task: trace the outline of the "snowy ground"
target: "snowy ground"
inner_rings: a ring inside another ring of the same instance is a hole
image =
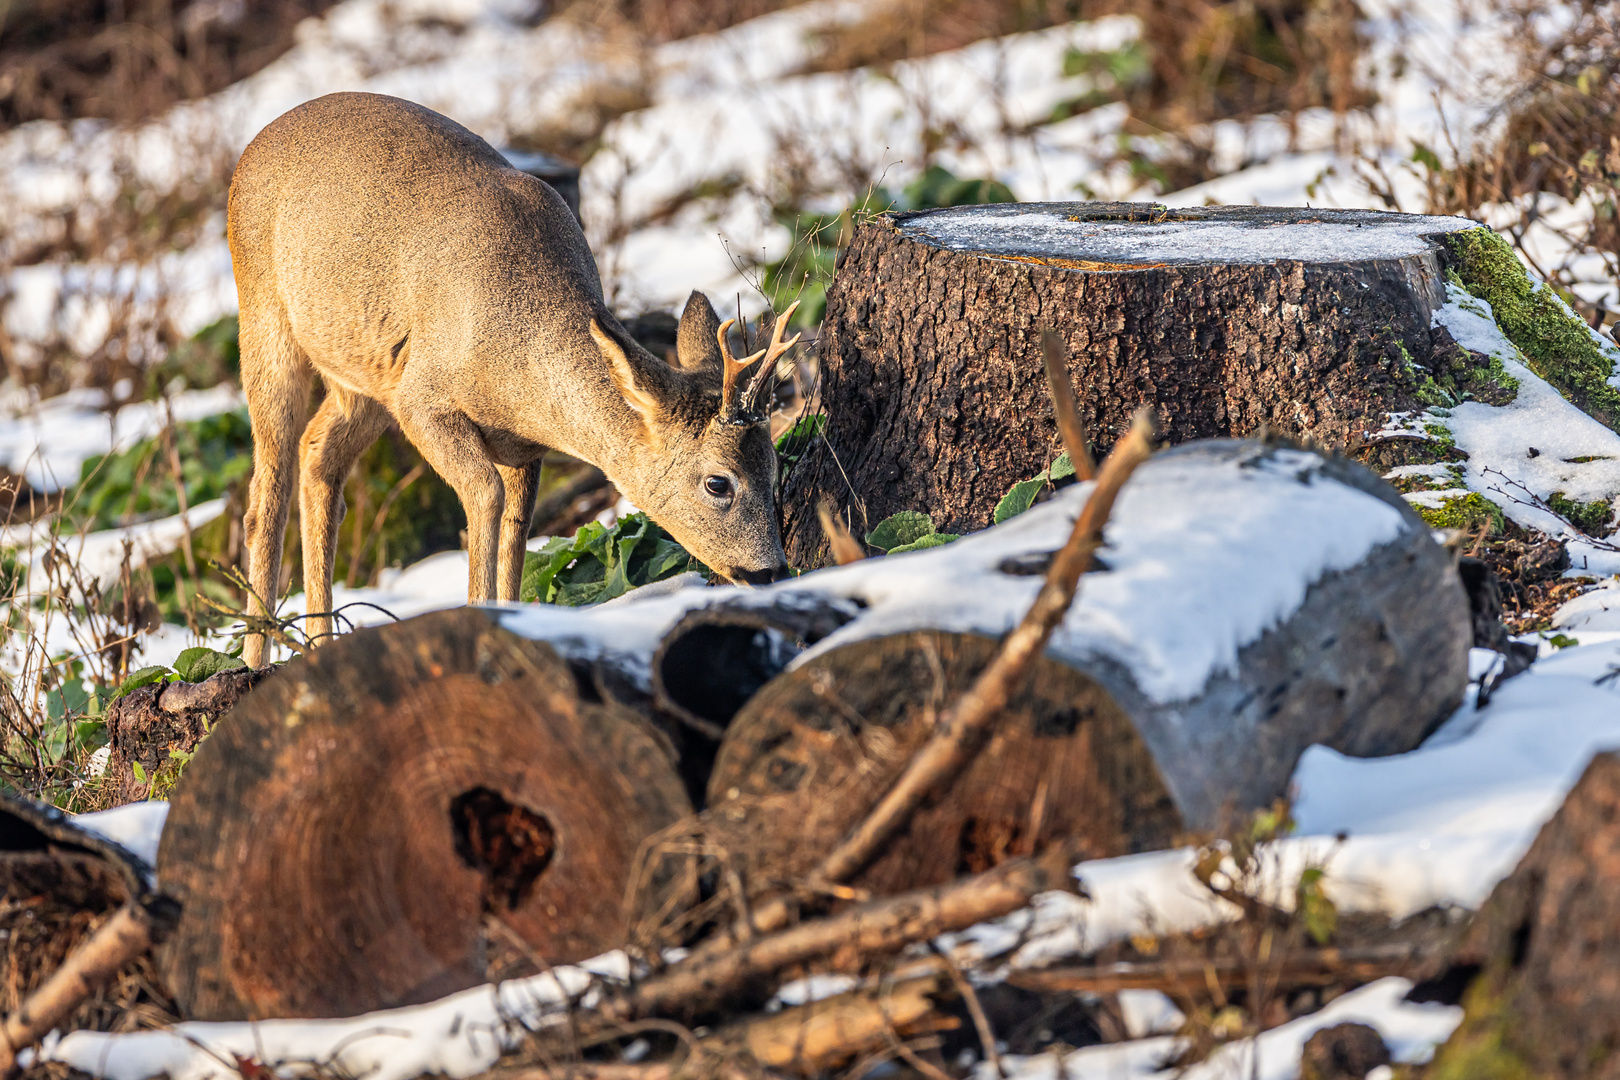
[[[129,170],[158,189],[239,150],[264,123],[301,100],[342,88],[404,95],[447,113],[498,143],[527,132],[566,128],[585,104],[608,91],[635,91],[648,103],[611,123],[583,175],[584,212],[609,288],[623,307],[671,306],[697,285],[725,306],[761,307],[748,262],[781,255],[788,236],[770,217],[771,199],[793,167],[808,167],[808,185],[832,209],[875,178],[896,189],[919,172],[926,127],[961,132],[935,158],[961,175],[998,177],[1024,200],[1075,198],[1080,185],[1102,197],[1146,197],[1123,172],[1107,169],[1124,114],[1111,106],[1052,125],[1025,126],[1090,85],[1058,76],[1064,50],[1109,51],[1134,38],[1135,23],[1121,18],[1021,35],[875,71],[801,75],[809,30],[858,17],[861,3],[817,2],[648,53],[562,19],[527,26],[524,0],[348,0],[300,29],[298,47],[254,77],[129,135],[94,123],[31,124],[0,137],[0,253],[49,231],[64,211],[107,203]],[[1605,582],[1563,608],[1555,622],[1581,644],[1560,650],[1543,642],[1543,659],[1476,710],[1472,698],[1417,752],[1361,761],[1316,747],[1296,770],[1298,835],[1278,846],[1279,892],[1308,860],[1327,861],[1329,892],[1343,908],[1403,915],[1436,903],[1474,907],[1519,857],[1594,752],[1620,743],[1620,550],[1581,537],[1532,504],[1556,490],[1586,501],[1620,495],[1620,436],[1580,413],[1528,369],[1479,301],[1453,293],[1436,317],[1462,344],[1502,359],[1520,394],[1505,408],[1472,402],[1405,421],[1414,430],[1438,424],[1470,455],[1453,494],[1481,491],[1518,523],[1568,538],[1576,574]],[[1458,0],[1410,5],[1366,1],[1382,102],[1348,134],[1325,112],[1301,115],[1291,137],[1282,121],[1216,125],[1225,176],[1162,201],[1383,207],[1361,176],[1367,165],[1342,148],[1358,138],[1390,176],[1404,210],[1423,210],[1420,175],[1409,165],[1413,140],[1439,148],[1491,99],[1505,32]],[[340,1021],[184,1026],[183,1034],[69,1035],[53,1053],[98,1075],[134,1080],[167,1071],[178,1080],[224,1074],[230,1054],[324,1061],[381,1080],[432,1070],[468,1077],[494,1060],[503,1015],[537,1016],[558,989],[542,980],[471,991],[414,1011]],[[24,361],[61,342],[86,355],[103,341],[120,306],[164,304],[182,332],[203,326],[236,306],[222,220],[209,221],[198,244],[143,265],[46,263],[8,270],[0,284],[0,323]],[[1161,932],[1227,918],[1189,875],[1190,852],[1170,851],[1080,865],[1092,902],[1048,897],[1031,914],[959,936],[960,949],[985,951],[1034,930],[1017,963],[1045,964],[1153,925]],[[85,458],[156,432],[168,418],[158,405],[129,405],[109,419],[102,396],[81,391],[48,401],[0,401],[0,462],[45,490],[71,483]],[[1398,979],[1368,986],[1188,1075],[1248,1075],[1252,1052],[1266,1080],[1294,1077],[1300,1044],[1314,1028],[1354,1017],[1378,1026],[1401,1060],[1420,1060],[1457,1023],[1457,1010],[1404,1004]],[[461,602],[467,558],[451,551],[386,576],[377,589],[336,589],[335,605],[365,601],[400,617]],[[1155,1076],[1172,1037],[1078,1051],[1060,1064],[1068,1075]],[[101,576],[127,535],[155,554],[184,531],[173,519],[81,539],[83,562]],[[616,606],[589,617],[646,636],[689,604],[679,593]],[[100,825],[144,853],[154,852],[159,809],[121,810]],[[240,406],[235,391],[223,388],[176,397],[173,416],[185,419]],[[194,639],[172,625],[146,638],[142,663],[167,663]],[[544,608],[519,617],[545,637],[573,633],[581,614]],[[698,182],[736,179],[734,194],[659,213]],[[1562,258],[1556,233],[1542,226],[1530,238],[1544,263]],[[1576,289],[1587,300],[1615,295],[1596,265]],[[1056,1059],[1013,1062],[1020,1077],[1060,1076]],[[59,620],[45,634],[51,656],[75,647]],[[1577,219],[1590,208],[1547,204],[1547,223]],[[356,625],[388,621],[376,608],[351,608]],[[6,542],[39,556],[38,536],[15,533]],[[192,507],[192,528],[221,508]]]

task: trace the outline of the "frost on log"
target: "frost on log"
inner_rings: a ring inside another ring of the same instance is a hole
[[[1443,254],[1433,237],[1476,225],[1464,219],[1360,211],[1225,207],[1169,210],[1149,204],[1055,203],[977,206],[885,216],[859,229],[831,285],[820,348],[827,433],[788,475],[783,496],[787,552],[796,565],[817,565],[824,544],[815,508],[823,494],[835,498],[858,532],[899,510],[927,508],[943,531],[964,532],[988,525],[994,505],[1011,485],[1044,470],[1061,448],[1042,370],[1041,330],[1054,328],[1065,342],[1082,416],[1105,449],[1140,405],[1152,406],[1167,440],[1249,435],[1261,427],[1348,450],[1388,412],[1408,408],[1432,352],[1430,315],[1443,301]]]

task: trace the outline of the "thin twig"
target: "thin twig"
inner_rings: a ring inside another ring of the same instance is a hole
[[[1079,413],[1076,397],[1067,369],[1066,351],[1058,334],[1051,329],[1042,332],[1042,345],[1049,392],[1052,398],[1058,428],[1078,480],[1083,481],[1094,479],[1095,465],[1091,455],[1084,425]]]
[[[823,531],[827,538],[835,561],[839,565],[846,565],[867,558],[866,554],[862,546],[854,537],[836,513],[832,501],[825,497],[818,503],[818,514]]]
[[[930,948],[941,960],[948,975],[965,1003],[973,1022],[987,1061],[998,1077],[1006,1077],[1007,1073],[997,1049],[995,1033],[975,989],[951,957],[935,943],[930,942]]]

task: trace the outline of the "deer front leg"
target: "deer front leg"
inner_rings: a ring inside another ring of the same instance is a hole
[[[495,465],[504,487],[504,504],[500,529],[497,599],[503,601],[516,601],[519,597],[525,554],[525,546],[534,513],[541,469],[541,459],[537,458],[527,466],[515,467]]]
[[[250,415],[253,440],[253,466],[244,521],[246,573],[253,594],[247,602],[250,615],[273,616],[279,597],[284,538],[298,466],[299,437],[305,427],[312,370],[293,340],[283,317],[267,312],[244,293],[240,332],[242,381]],[[264,664],[267,642],[262,634],[244,636],[243,661],[256,669]]]
[[[401,402],[398,417],[402,431],[439,475],[455,490],[466,514],[469,561],[468,602],[481,603],[496,599],[500,528],[505,499],[503,482],[474,423],[463,413],[420,411]]]
[[[356,460],[389,424],[388,412],[377,402],[330,385],[326,397],[305,431],[301,448],[302,471],[300,491],[301,528],[306,608],[305,633],[312,644],[320,645],[332,636],[332,574],[338,532],[346,511],[342,488]]]

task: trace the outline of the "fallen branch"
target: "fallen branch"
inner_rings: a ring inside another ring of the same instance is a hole
[[[67,960],[6,1019],[0,1031],[0,1075],[9,1076],[16,1072],[16,1054],[45,1036],[124,965],[148,949],[153,941],[151,917],[139,905],[131,904],[121,908],[68,956]]]
[[[1215,981],[1224,989],[1244,987],[1253,963],[1240,957],[1201,960],[1139,961],[1012,972],[1007,979],[1009,984],[1030,991],[1097,994],[1139,989],[1154,989],[1173,995],[1190,981],[1202,988]],[[1428,952],[1417,944],[1393,943],[1344,949],[1328,948],[1304,950],[1283,959],[1274,972],[1279,987],[1289,989],[1344,980],[1366,982],[1387,976],[1409,974]]]
[[[715,1011],[742,994],[754,991],[786,969],[831,957],[845,964],[861,963],[1026,907],[1036,894],[1054,890],[1077,891],[1070,869],[1077,853],[1060,842],[1037,859],[1014,859],[979,875],[870,902],[723,950],[692,955],[645,981],[609,995],[593,1010],[574,1014],[567,1025],[537,1033],[531,1049],[541,1057],[561,1060],[595,1037],[650,1017],[689,1018]],[[836,1047],[833,1028],[819,1032],[817,1045],[830,1055]],[[863,1046],[875,1020],[866,1013],[855,1027]],[[780,1045],[781,1031],[758,1035],[761,1050]],[[881,1025],[887,1040],[894,1017]]]

